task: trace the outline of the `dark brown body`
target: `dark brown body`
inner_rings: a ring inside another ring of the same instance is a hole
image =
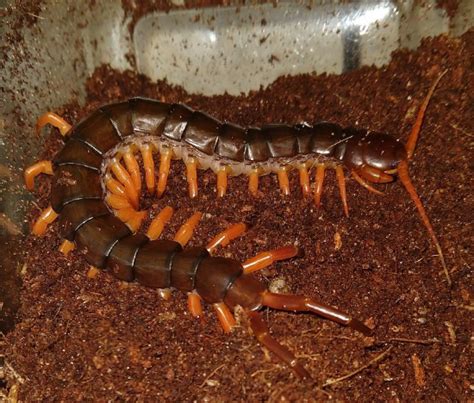
[[[65,146],[54,159],[55,177],[52,192],[52,209],[61,215],[64,236],[87,250],[86,258],[92,265],[102,268],[107,267],[119,280],[136,281],[146,286],[158,288],[172,287],[184,291],[196,290],[206,302],[213,303],[224,301],[230,307],[239,304],[251,309],[260,307],[259,297],[264,287],[251,276],[242,277],[242,267],[240,263],[231,259],[210,256],[205,248],[193,248],[183,249],[179,243],[166,240],[150,240],[143,234],[132,234],[127,226],[110,212],[103,200],[104,196],[101,184],[101,169],[105,154],[131,136],[155,136],[178,142],[183,142],[202,153],[229,160],[255,164],[273,158],[293,157],[308,154],[321,155],[351,167],[362,163],[374,145],[369,142],[373,137],[378,143],[390,142],[388,156],[393,161],[393,155],[404,155],[393,138],[382,134],[370,135],[365,131],[352,129],[346,130],[335,124],[321,123],[314,126],[302,125],[291,126],[277,125],[246,129],[218,121],[200,112],[196,112],[183,105],[163,103],[146,99],[136,98],[125,102],[104,106],[74,128]]]

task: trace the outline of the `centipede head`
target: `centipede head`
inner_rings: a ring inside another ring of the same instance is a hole
[[[367,181],[374,183],[386,183],[394,181],[397,170],[400,163],[407,160],[407,153],[404,145],[393,137],[383,133],[373,132],[367,132],[355,129],[348,129],[347,133],[350,137],[347,143],[344,158],[345,164]]]

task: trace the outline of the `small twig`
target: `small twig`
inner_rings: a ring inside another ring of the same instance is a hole
[[[441,343],[441,341],[435,338],[431,339],[425,339],[427,340],[419,339],[399,338],[391,338],[387,340],[382,340],[377,343],[378,344],[383,344],[395,342],[401,343],[420,344],[425,345],[429,345],[437,343]]]
[[[254,372],[250,375],[251,377],[252,378],[253,378],[258,375],[261,374],[272,372],[277,370],[280,368],[277,366],[272,367],[274,368],[266,369],[260,369]]]
[[[227,364],[223,363],[225,364],[222,364],[212,371],[205,379],[200,386],[200,388],[203,388],[206,384],[209,379],[214,375],[216,374],[218,370],[225,366]]]
[[[25,13],[31,16],[41,20],[45,20],[45,18],[36,14],[29,12]]]
[[[334,384],[339,383],[356,375],[364,370],[370,366],[382,360],[393,348],[393,346],[390,346],[389,348],[366,364],[352,372],[341,377],[334,379],[329,378],[322,386],[323,387],[329,386]]]

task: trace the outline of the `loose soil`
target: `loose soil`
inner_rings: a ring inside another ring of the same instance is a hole
[[[232,178],[225,198],[216,199],[214,173],[199,173],[199,198],[189,200],[183,163],[173,162],[166,196],[150,203],[153,213],[169,203],[177,210],[163,237],[169,238],[194,211],[206,213],[189,245],[201,245],[231,223],[245,221],[250,231],[218,253],[241,260],[271,248],[296,243],[304,250],[305,256],[278,263],[258,275],[282,292],[304,293],[355,315],[374,327],[374,338],[365,338],[351,330],[308,314],[263,311],[275,337],[294,351],[314,378],[303,382],[257,343],[248,330],[247,320],[238,314],[239,325],[231,335],[223,335],[209,306],[203,320],[195,320],[186,310],[186,296],[176,291],[170,300],[161,300],[157,291],[134,284],[125,284],[102,272],[92,279],[87,276],[88,266],[79,250],[64,258],[57,250],[62,241],[54,223],[43,238],[27,237],[19,249],[27,251],[18,323],[6,337],[6,361],[18,374],[10,376],[7,387],[17,384],[22,400],[70,400],[253,401],[349,400],[368,401],[392,400],[467,401],[473,397],[472,352],[469,345],[473,330],[472,231],[472,157],[474,76],[472,62],[474,35],[472,31],[457,39],[442,37],[424,41],[416,52],[398,51],[389,65],[381,69],[367,67],[341,76],[309,75],[279,78],[272,85],[244,96],[202,96],[129,72],[121,73],[102,65],[87,82],[87,105],[81,108],[73,101],[57,112],[74,123],[102,104],[139,95],[170,102],[179,102],[240,125],[332,121],[344,126],[354,125],[387,132],[405,140],[429,86],[442,71],[448,70],[432,98],[410,171],[442,245],[454,285],[449,288],[430,239],[404,189],[398,183],[382,186],[386,196],[378,197],[348,179],[350,218],[344,217],[333,172],[328,172],[321,210],[300,196],[297,174],[291,173],[292,195],[282,198],[274,175],[261,178],[258,198],[248,195],[246,177]],[[31,213],[31,223],[48,204],[51,178],[38,179],[37,205]],[[44,158],[52,158],[63,142],[53,129],[45,141]],[[329,385],[324,384],[358,370],[362,371]],[[379,361],[362,368],[388,350]]]

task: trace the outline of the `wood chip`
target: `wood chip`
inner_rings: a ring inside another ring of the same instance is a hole
[[[414,367],[415,378],[416,384],[420,387],[424,387],[426,383],[425,378],[425,373],[423,367],[419,358],[416,354],[413,354],[411,358],[412,358],[413,367]]]

